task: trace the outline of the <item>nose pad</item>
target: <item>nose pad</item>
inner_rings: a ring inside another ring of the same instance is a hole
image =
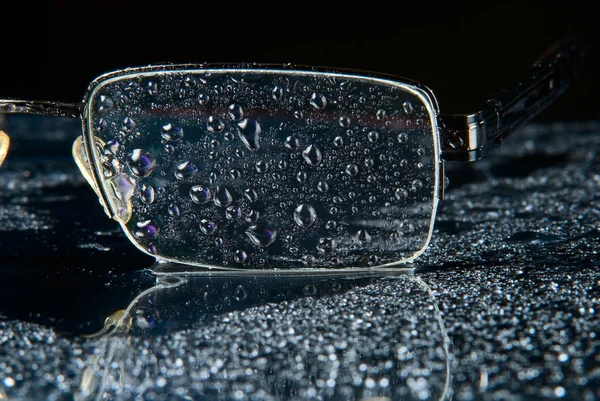
[[[8,135],[3,131],[0,130],[0,166],[1,166],[8,152],[9,147],[10,143],[10,139]]]
[[[108,217],[112,219],[112,214],[106,204],[94,178],[89,160],[86,153],[83,141],[83,137],[79,136],[74,142],[72,148],[72,155],[81,173],[97,195],[100,203]],[[0,148],[1,150],[2,139],[0,135]],[[2,159],[0,153],[0,163]]]

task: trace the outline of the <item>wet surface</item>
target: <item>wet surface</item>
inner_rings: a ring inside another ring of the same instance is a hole
[[[599,209],[600,167],[600,125],[596,123],[528,126],[486,160],[466,166],[446,166],[450,181],[445,200],[441,201],[433,239],[426,253],[406,270],[304,275],[205,272],[186,276],[178,266],[162,266],[169,274],[151,272],[152,259],[138,251],[106,215],[70,157],[70,145],[80,128],[78,122],[19,117],[10,119],[4,129],[11,134],[11,148],[0,173],[0,399],[94,400],[99,399],[267,399],[433,399],[476,400],[600,399],[600,328]]]

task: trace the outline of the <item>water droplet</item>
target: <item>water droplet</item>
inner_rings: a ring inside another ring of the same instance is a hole
[[[240,179],[242,175],[240,171],[241,170],[235,169],[230,169],[229,173],[230,177],[234,180],[238,180]]]
[[[407,101],[403,103],[403,108],[405,113],[408,115],[412,114],[414,110],[412,103],[408,101]]]
[[[339,147],[343,146],[343,144],[344,142],[342,137],[340,136],[336,136],[333,141],[334,146]]]
[[[176,204],[172,204],[168,206],[168,214],[174,217],[179,217],[180,215],[180,211],[177,205]]]
[[[357,174],[359,170],[357,165],[352,163],[347,165],[345,171],[348,175],[353,176],[357,175]]]
[[[183,129],[178,126],[169,123],[162,126],[161,131],[161,135],[162,139],[168,142],[173,142],[178,141],[183,139],[184,133]]]
[[[292,136],[288,136],[285,141],[285,147],[289,149],[297,149],[300,145],[299,141],[296,137]]]
[[[252,225],[247,229],[245,233],[254,244],[261,247],[267,247],[273,243],[276,239],[277,235],[277,231],[273,228],[265,227],[267,226]]]
[[[140,197],[143,203],[147,204],[151,204],[154,202],[155,198],[155,192],[153,187],[152,186],[143,184],[141,187],[140,193]]]
[[[197,204],[205,204],[209,202],[212,198],[212,194],[209,188],[199,185],[197,185],[190,188],[189,194],[192,201]]]
[[[299,183],[302,183],[306,181],[307,177],[307,176],[306,172],[302,171],[301,171],[297,173],[296,178]]]
[[[230,220],[236,220],[240,218],[241,216],[241,210],[239,207],[235,206],[230,206],[226,208],[225,214],[226,218]]]
[[[373,175],[369,175],[368,177],[367,175],[367,180],[369,183],[373,183],[377,181],[377,177]]]
[[[253,209],[246,215],[245,220],[250,223],[255,223],[260,219],[261,215],[261,213],[257,210]]]
[[[150,81],[149,81],[147,85],[147,89],[149,94],[152,95],[156,95],[158,92],[158,86],[156,82]]]
[[[240,138],[248,149],[254,151],[258,150],[260,147],[259,141],[262,130],[260,125],[257,121],[253,119],[245,118],[236,125],[238,125],[237,129]]]
[[[217,186],[215,190],[214,200],[214,204],[219,207],[226,207],[228,206],[233,202],[233,198],[231,194],[226,187],[222,186]]]
[[[374,165],[374,160],[371,158],[366,158],[364,161],[364,163],[365,167],[370,168]]]
[[[301,257],[301,261],[304,265],[309,266],[313,265],[315,263],[316,259],[313,255],[307,254],[308,255],[304,255]],[[308,287],[307,285],[305,288],[305,290],[307,286]]]
[[[245,289],[240,285],[238,285],[235,290],[234,293],[234,299],[237,301],[242,301],[246,299],[247,297],[247,293]]]
[[[284,160],[280,160],[278,163],[278,167],[280,170],[284,170],[288,167],[288,163]]]
[[[417,179],[412,182],[411,189],[414,192],[420,190],[423,186],[423,182]]]
[[[350,118],[346,116],[341,116],[338,121],[340,126],[344,128],[346,128],[350,126],[351,122]]]
[[[251,188],[247,188],[244,192],[244,196],[248,199],[248,201],[252,202],[252,203],[257,201],[258,199],[258,194],[255,190]]]
[[[386,111],[382,109],[378,109],[376,113],[376,118],[379,120],[381,120],[385,118],[386,116]]]
[[[149,253],[154,255],[158,254],[158,251],[156,245],[154,243],[150,243],[147,247],[146,249]]]
[[[394,190],[394,195],[396,198],[397,199],[403,201],[407,199],[408,197],[408,191],[402,188],[396,188],[395,192]]]
[[[96,126],[96,130],[99,132],[100,132],[104,131],[107,127],[108,125],[106,121],[102,118],[100,118]]]
[[[212,235],[217,229],[217,224],[207,219],[202,219],[199,225],[201,232],[207,235]]]
[[[106,155],[111,154],[109,155],[114,155],[116,156],[119,150],[120,146],[119,142],[117,140],[113,139],[113,140],[108,141],[103,148],[103,153]]]
[[[165,144],[164,148],[167,153],[172,155],[174,153],[175,149],[173,145],[169,144]]]
[[[370,131],[368,134],[368,139],[371,143],[375,143],[378,141],[379,137],[379,133],[376,131]]]
[[[331,230],[332,229],[336,229],[337,227],[337,222],[333,220],[328,220],[326,224],[326,228]]]
[[[145,150],[141,149],[135,149],[127,155],[127,163],[133,174],[139,177],[146,177],[150,175],[154,170],[156,166],[156,160],[152,154]]]
[[[411,223],[407,221],[403,221],[400,225],[399,229],[398,230],[402,235],[407,236],[411,235],[414,231],[414,225]]]
[[[209,95],[205,93],[200,93],[202,94],[199,94],[197,99],[199,104],[202,105],[207,105],[210,101],[210,97]]]
[[[317,251],[322,254],[327,254],[332,252],[335,247],[336,244],[334,239],[330,237],[323,237],[318,240],[316,247]]]
[[[417,148],[416,152],[418,156],[422,156],[425,155],[425,149],[421,147]]]
[[[307,204],[298,205],[294,211],[293,217],[296,223],[301,227],[306,228],[311,226],[315,221],[317,217],[316,212],[313,207]]]
[[[129,117],[126,117],[123,121],[123,129],[127,132],[131,132],[135,129],[136,125],[133,119]]]
[[[114,103],[110,97],[104,95],[100,95],[99,100],[97,104],[97,111],[100,112],[107,111],[113,108],[114,104]]]
[[[144,221],[138,222],[132,231],[135,238],[142,239],[152,239],[156,238],[159,234],[159,229],[155,222],[151,220]]]
[[[197,174],[198,170],[196,166],[191,162],[189,160],[178,165],[175,170],[174,174],[177,179],[182,180],[188,179],[191,178]]]
[[[317,185],[317,189],[321,192],[327,192],[329,189],[329,185],[324,181],[319,181]]]
[[[298,110],[297,109],[294,113],[294,117],[299,120],[303,119],[304,117],[304,115],[302,111]]]
[[[371,238],[372,239],[369,233],[365,230],[359,230],[356,237],[358,242],[363,243],[367,243],[371,242]]]
[[[320,150],[314,145],[309,145],[302,153],[302,155],[306,162],[310,165],[315,166],[322,162],[322,154]]]
[[[405,133],[403,132],[398,134],[397,139],[399,143],[406,143],[408,140],[408,135]]]
[[[233,103],[228,108],[228,115],[231,120],[235,121],[239,121],[243,119],[244,115],[243,109],[242,108],[239,104]]]
[[[213,116],[209,116],[207,120],[207,126],[206,124],[208,131],[209,131],[213,133],[218,133],[223,131],[225,127],[224,123],[222,122],[220,118]]]
[[[317,110],[323,110],[327,105],[327,100],[325,96],[323,94],[319,93],[313,93],[311,96],[309,104]]]
[[[268,162],[261,160],[260,160],[255,163],[255,165],[256,171],[260,173],[264,173],[268,171],[270,166]]]
[[[277,86],[275,86],[272,91],[272,98],[277,101],[281,100],[283,96],[283,90],[281,87]]]
[[[224,241],[223,240],[221,237],[216,237],[215,239],[214,237],[213,243],[215,247],[220,247],[222,246]]]
[[[370,255],[368,259],[368,264],[371,266],[375,265],[379,260],[379,257],[376,255]]]
[[[235,263],[242,264],[246,261],[248,257],[247,253],[243,250],[238,250],[234,252],[234,256],[233,258]]]

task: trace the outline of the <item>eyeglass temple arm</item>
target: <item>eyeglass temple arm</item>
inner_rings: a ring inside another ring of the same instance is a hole
[[[578,75],[585,57],[582,42],[573,36],[551,46],[539,60],[532,65],[515,84],[498,92],[487,101],[485,107],[477,113],[465,115],[441,115],[439,119],[442,139],[442,158],[446,161],[458,161],[467,162],[479,160],[504,141],[504,139],[544,110],[561,94],[569,87]]]
[[[75,118],[81,118],[83,107],[83,103],[63,103],[47,101],[30,101],[11,99],[0,99],[0,114],[28,114],[48,116]]]

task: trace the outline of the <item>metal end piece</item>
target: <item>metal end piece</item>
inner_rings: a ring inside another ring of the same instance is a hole
[[[1,166],[8,152],[9,147],[10,143],[10,139],[8,135],[3,131],[0,130],[0,166]]]
[[[112,218],[112,215],[106,204],[104,203],[102,195],[98,187],[94,178],[84,145],[83,137],[78,137],[74,142],[72,148],[72,154],[75,161],[81,173],[91,187],[98,196],[100,204],[103,206],[105,212],[108,216]],[[0,144],[1,142],[1,136],[0,138]]]

